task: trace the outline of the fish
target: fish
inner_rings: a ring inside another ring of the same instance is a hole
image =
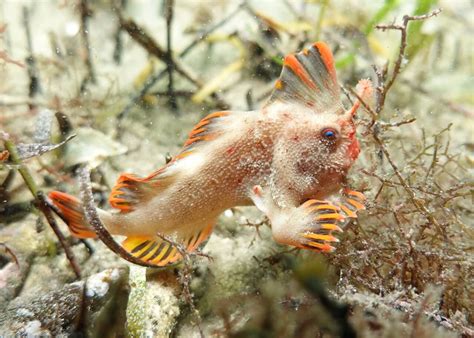
[[[346,184],[348,171],[359,155],[360,146],[356,136],[355,114],[361,103],[357,101],[351,109],[345,109],[342,103],[332,52],[325,42],[317,42],[298,53],[284,57],[282,71],[267,102],[256,111],[217,111],[206,116],[190,131],[181,151],[167,164],[145,177],[127,173],[121,174],[110,194],[109,201],[112,211],[98,209],[98,215],[109,233],[126,237],[121,244],[128,253],[147,264],[166,266],[180,261],[184,257],[175,242],[190,252],[194,251],[211,235],[218,216],[231,207],[254,205],[269,218],[273,239],[278,243],[320,252],[332,252],[338,239],[335,235],[366,206],[364,194],[350,189]],[[61,213],[73,236],[80,238],[97,238],[96,234],[86,219],[80,199],[63,192],[51,191],[48,197]],[[357,88],[361,97],[369,97],[372,87],[369,80],[361,80]],[[173,238],[174,244],[163,237]]]

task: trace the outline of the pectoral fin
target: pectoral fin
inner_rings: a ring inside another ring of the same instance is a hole
[[[344,196],[339,206],[341,210],[345,215],[345,217],[352,218],[357,218],[357,212],[365,209],[365,204],[366,198],[362,193],[347,189],[344,192]]]

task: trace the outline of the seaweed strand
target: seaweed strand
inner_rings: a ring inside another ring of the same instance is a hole
[[[245,4],[245,1],[243,1],[231,12],[224,18],[201,33],[185,48],[178,54],[179,59],[185,56],[201,43],[211,34],[216,30],[221,27],[225,24],[244,8]],[[120,124],[120,122],[128,113],[148,92],[156,83],[164,77],[167,72],[166,68],[165,70],[160,71],[153,75],[146,81],[144,85],[138,93],[131,98],[129,103],[123,108],[117,116],[117,124]]]
[[[0,136],[3,140],[6,148],[10,154],[10,160],[15,164],[19,166],[18,169],[26,185],[35,199],[35,205],[44,215],[55,234],[62,246],[65,252],[65,254],[78,280],[81,276],[81,274],[79,266],[72,251],[66,242],[66,240],[59,228],[50,209],[45,201],[45,197],[42,191],[40,191],[28,168],[23,165],[17,150],[16,146],[7,133],[1,132]]]

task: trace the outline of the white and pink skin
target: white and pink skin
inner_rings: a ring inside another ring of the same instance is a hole
[[[324,43],[316,43],[311,48],[285,58],[282,74],[268,103],[261,110],[246,112],[222,112],[214,113],[203,119],[191,132],[182,152],[165,167],[143,179],[124,174],[120,178],[111,195],[111,205],[121,211],[116,213],[99,210],[100,218],[110,233],[127,236],[129,245],[123,244],[132,254],[165,264],[158,255],[158,248],[152,256],[151,246],[159,234],[170,236],[192,250],[209,235],[218,216],[230,207],[254,205],[269,217],[274,238],[277,242],[303,248],[325,251],[332,251],[331,242],[338,241],[331,232],[341,230],[336,223],[350,217],[355,217],[355,212],[363,207],[360,202],[362,194],[354,192],[351,200],[344,191],[345,176],[360,152],[353,118],[359,102],[347,111],[342,105],[331,52]],[[65,213],[78,209],[70,197],[53,192],[50,196]],[[370,81],[364,80],[359,83],[358,94],[367,99],[371,92]],[[77,229],[87,231],[87,225],[79,225]]]
[[[307,240],[299,234],[306,231],[319,232],[318,226],[300,205],[309,199],[330,200],[335,203],[342,197],[341,191],[347,171],[357,157],[359,149],[355,134],[352,111],[340,111],[315,114],[308,108],[275,102],[259,111],[232,113],[215,119],[212,126],[219,134],[214,140],[201,142],[191,154],[166,167],[164,180],[166,188],[158,187],[156,195],[146,202],[142,202],[131,212],[114,214],[101,211],[101,219],[112,234],[152,236],[158,233],[185,238],[215,223],[217,217],[228,208],[254,204],[270,218],[274,239],[279,242],[300,247]],[[328,129],[334,130],[337,136],[334,141],[325,139],[322,132]]]

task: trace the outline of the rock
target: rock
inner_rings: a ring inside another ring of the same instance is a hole
[[[0,309],[5,307],[7,303],[12,299],[15,298],[22,288],[27,275],[30,270],[31,262],[31,255],[26,258],[18,257],[21,262],[18,267],[14,262],[9,262],[0,269]]]
[[[80,281],[68,284],[61,289],[52,291],[42,296],[19,297],[12,301],[0,314],[0,335],[28,335],[32,336],[43,335],[70,335],[76,333],[84,334],[89,337],[102,337],[110,335],[119,335],[123,334],[125,319],[125,311],[128,298],[128,270],[115,268],[103,271],[90,277],[85,281]]]
[[[17,298],[10,303],[5,310],[0,315],[0,334],[5,336],[18,335],[35,335],[39,334],[46,335],[71,334],[78,330],[80,324],[83,299],[83,294],[84,282],[80,281],[67,285],[61,289],[33,299],[29,298]]]
[[[129,294],[128,277],[129,273],[128,268],[113,268],[94,275],[87,279],[85,287],[85,303],[84,328],[83,332],[88,337],[95,337],[118,336],[123,335],[126,321],[126,310]]]
[[[105,158],[122,154],[127,151],[127,147],[113,140],[112,138],[97,130],[89,128],[77,128],[74,132],[77,136],[65,146],[64,155],[63,159],[67,167],[79,164],[86,163],[92,167],[98,166]]]
[[[179,296],[181,290],[176,278],[177,278],[171,270],[161,270],[146,276],[146,269],[139,267],[132,267],[130,281],[131,289],[130,298],[127,310],[127,334],[131,337],[169,337],[173,331],[177,323],[178,318],[181,312],[179,307],[181,302]]]

